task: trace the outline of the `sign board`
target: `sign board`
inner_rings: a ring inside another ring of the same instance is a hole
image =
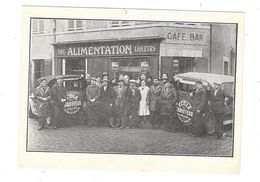
[[[119,68],[119,62],[111,62],[112,66],[113,71],[114,70],[118,70]]]
[[[174,27],[170,27],[172,28],[168,28],[164,29],[165,33],[166,40],[164,40],[168,43],[173,43],[188,44],[205,45],[209,45],[210,43],[210,29],[208,28],[190,28]]]
[[[56,45],[55,47],[56,53],[56,57],[85,57],[104,56],[114,56],[135,55],[158,55],[159,53],[159,42],[138,42],[130,43],[132,42],[129,42],[125,43],[100,43],[72,44],[68,44]]]
[[[65,113],[66,113],[71,115],[76,113],[80,110],[82,103],[82,102],[77,95],[73,94],[68,94],[67,97],[67,99],[65,103],[64,108]]]

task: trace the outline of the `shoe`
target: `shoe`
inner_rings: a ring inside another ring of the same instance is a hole
[[[225,133],[223,133],[222,136],[219,137],[219,139],[223,139],[226,138],[227,134]]]
[[[46,127],[42,126],[41,126],[37,129],[40,130],[42,130]]]

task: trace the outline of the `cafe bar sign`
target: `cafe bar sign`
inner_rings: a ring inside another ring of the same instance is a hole
[[[113,56],[134,55],[158,55],[159,53],[159,44],[157,43],[140,43],[138,44],[133,44],[107,45],[79,45],[81,46],[75,45],[69,45],[57,46],[56,49],[56,56],[59,57],[81,57],[102,56]]]

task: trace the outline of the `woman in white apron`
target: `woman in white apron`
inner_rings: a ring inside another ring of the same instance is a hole
[[[150,88],[145,85],[145,80],[142,80],[141,82],[141,86],[139,88],[141,95],[141,99],[139,105],[139,111],[138,113],[141,119],[142,124],[148,124],[148,120],[147,119],[150,114],[149,109],[148,103],[147,101],[147,97],[149,89]]]

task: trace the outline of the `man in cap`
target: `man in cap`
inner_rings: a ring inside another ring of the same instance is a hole
[[[127,91],[127,95],[126,110],[128,120],[127,127],[134,128],[138,126],[138,119],[139,119],[138,115],[139,105],[141,98],[140,90],[136,87],[136,81],[132,79],[128,81],[130,85],[128,90]]]
[[[161,78],[163,86],[167,81],[168,79],[168,75],[169,74],[166,73],[162,74],[162,78]]]
[[[143,80],[147,81],[146,80],[146,76],[145,72],[141,72],[140,75],[140,82]]]
[[[204,134],[205,130],[204,122],[203,122],[207,105],[207,92],[204,88],[202,83],[203,82],[199,80],[195,82],[196,88],[195,92],[192,92],[191,95],[194,101],[194,105],[193,109],[194,113],[192,127],[192,135],[197,136],[202,136],[200,135]]]
[[[100,89],[100,99],[101,105],[102,116],[101,118],[103,123],[108,126],[109,123],[112,119],[112,107],[114,99],[114,91],[113,89],[108,83],[109,80],[105,78],[102,81],[102,87]]]
[[[126,108],[125,110],[126,99],[127,87],[123,85],[124,83],[124,81],[121,77],[118,81],[118,85],[114,87],[115,99],[115,112],[117,116],[118,116],[121,121],[122,125],[121,128],[125,128],[126,120]]]
[[[49,124],[51,113],[50,106],[51,94],[51,90],[47,84],[47,80],[46,79],[42,79],[40,82],[40,84],[35,90],[33,94],[34,94],[35,99],[37,107],[37,114],[39,122],[39,126],[38,130],[41,130],[45,128],[46,126],[48,129],[50,122]]]
[[[151,115],[151,123],[153,128],[154,128],[158,127],[159,123],[158,124],[160,117],[159,119],[160,109],[160,105],[159,100],[162,88],[162,84],[161,86],[158,78],[154,78],[153,81],[153,83],[150,88],[148,92],[148,98],[147,96],[149,108]]]
[[[214,115],[215,121],[215,131],[217,135],[218,138],[221,139],[225,138],[226,134],[223,130],[223,120],[225,104],[228,100],[232,100],[232,97],[226,94],[222,89],[222,85],[219,83],[214,83],[214,91],[211,93],[211,97],[212,111]]]
[[[62,77],[60,76],[59,75],[56,79],[56,84],[52,86],[52,96],[53,114],[53,126],[57,128],[58,127],[63,123],[61,123],[64,118],[63,119],[64,112],[63,107],[67,97],[67,93],[65,88],[62,84]]]
[[[93,76],[91,79],[91,85],[88,86],[86,90],[86,94],[87,110],[87,114],[89,125],[89,126],[93,126],[93,125],[97,124],[97,123],[99,119],[100,106],[100,102],[98,100],[100,96],[100,90],[99,86],[96,85],[96,80]]]

